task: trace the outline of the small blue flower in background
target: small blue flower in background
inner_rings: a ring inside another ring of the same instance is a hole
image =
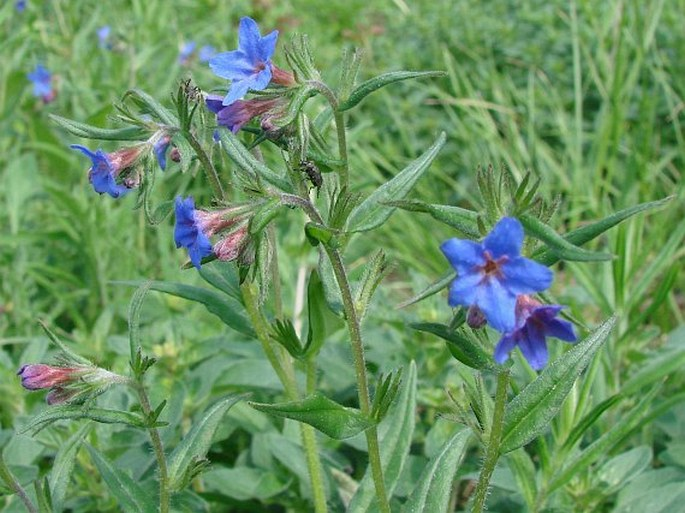
[[[40,98],[47,104],[55,98],[55,92],[52,85],[52,75],[45,67],[40,64],[38,64],[32,73],[27,74],[27,78],[33,83],[33,95]]]
[[[249,17],[244,17],[240,20],[238,49],[234,51],[221,53],[213,57],[209,62],[210,67],[214,73],[220,77],[232,81],[229,90],[223,101],[223,105],[227,106],[241,98],[250,90],[264,90],[272,79],[272,67],[271,58],[274,53],[278,35],[276,30],[265,36],[261,36],[257,23]]]
[[[555,318],[563,306],[559,305],[544,305],[526,295],[520,295],[516,305],[516,328],[512,332],[504,334],[497,345],[494,354],[495,361],[501,364],[506,361],[510,352],[517,346],[533,369],[540,370],[547,364],[548,354],[546,342],[546,336],[554,337],[569,342],[578,340],[570,322]]]
[[[209,62],[217,53],[216,49],[210,45],[206,45],[201,47],[198,53],[198,57],[200,62],[205,63]]]
[[[175,214],[176,218],[174,232],[174,239],[177,248],[185,247],[192,263],[198,270],[201,266],[202,259],[212,254],[213,250],[212,245],[207,234],[205,234],[202,222],[201,213],[195,208],[194,199],[190,196],[184,199],[179,195],[175,201]]]
[[[69,147],[80,151],[91,159],[92,165],[89,171],[89,179],[95,191],[101,194],[106,193],[115,198],[125,195],[132,188],[138,185],[136,182],[122,183],[124,184],[117,183],[117,178],[122,171],[130,166],[138,157],[141,151],[142,146],[127,148],[108,154],[99,149],[94,153],[87,148],[79,145],[72,145]]]
[[[178,60],[179,64],[184,65],[188,64],[195,50],[196,44],[193,40],[188,42],[184,43],[179,53]]]
[[[502,332],[511,332],[516,326],[515,308],[517,295],[542,291],[551,285],[553,278],[552,270],[520,255],[524,236],[522,224],[515,218],[503,217],[481,243],[454,238],[441,244],[441,250],[457,272],[457,276],[451,285],[449,293],[449,305],[476,306],[481,310],[492,327]]]
[[[102,48],[111,49],[110,37],[111,33],[111,27],[108,25],[106,25],[101,27],[97,30],[97,34],[99,43],[99,47]]]
[[[23,12],[26,8],[27,4],[27,0],[17,0],[15,3],[15,7],[18,12]]]

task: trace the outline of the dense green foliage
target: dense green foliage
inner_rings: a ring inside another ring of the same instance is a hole
[[[280,47],[294,31],[309,33],[320,70],[335,69],[344,45],[364,48],[363,80],[389,70],[446,70],[447,76],[393,84],[366,98],[348,117],[351,179],[366,194],[421,155],[444,130],[448,141],[407,199],[479,209],[475,174],[478,166],[506,167],[519,181],[531,169],[544,194],[562,204],[551,223],[561,234],[625,208],[675,195],[662,209],[639,214],[588,244],[587,249],[615,254],[609,262],[562,262],[550,296],[569,307],[584,334],[617,311],[617,324],[540,439],[503,457],[494,473],[488,511],[672,511],[685,497],[685,373],[683,242],[685,236],[682,173],[685,163],[684,103],[685,99],[685,2],[563,2],[463,1],[375,2],[324,0],[44,2],[33,0],[22,13],[7,1],[0,8],[2,74],[0,80],[0,446],[11,469],[25,485],[75,454],[49,486],[63,488],[64,508],[74,512],[135,510],[135,499],[117,496],[104,481],[118,479],[138,482],[142,496],[154,493],[154,456],[144,432],[114,424],[58,423],[34,435],[21,431],[33,416],[48,409],[43,394],[24,392],[15,374],[23,363],[49,361],[54,352],[36,320],[41,318],[72,349],[113,372],[127,373],[129,303],[138,283],[156,279],[141,308],[139,337],[145,350],[159,359],[150,372],[152,404],[168,399],[160,434],[178,466],[184,457],[181,439],[202,418],[217,425],[211,444],[199,427],[196,444],[206,443],[211,467],[175,498],[178,511],[308,511],[311,492],[296,426],[239,402],[222,419],[208,418],[208,409],[227,394],[249,392],[254,403],[285,402],[280,383],[258,344],[245,331],[231,329],[199,304],[159,292],[158,281],[207,287],[198,271],[181,269],[186,255],[174,248],[170,218],[151,228],[132,195],[117,201],[94,194],[88,182],[83,158],[67,147],[76,141],[47,116],[54,114],[100,126],[112,127],[113,106],[130,87],[142,88],[167,104],[180,81],[190,74],[205,91],[224,86],[196,57],[185,66],[178,63],[178,50],[188,40],[226,50],[234,48],[238,18],[247,15],[281,31]],[[494,380],[478,377],[451,357],[442,339],[407,326],[420,322],[450,322],[452,313],[442,294],[399,310],[395,308],[449,271],[438,245],[455,232],[426,214],[399,210],[370,238],[359,237],[346,256],[359,276],[373,251],[382,247],[395,266],[376,292],[366,328],[367,360],[374,375],[406,369],[398,400],[388,415],[396,422],[379,427],[391,446],[396,431],[414,429],[412,440],[399,440],[411,452],[396,465],[395,501],[424,504],[432,495],[413,488],[426,464],[450,474],[467,446],[450,499],[453,512],[466,508],[482,456],[474,442],[457,435],[472,397],[495,392]],[[341,441],[318,435],[323,458],[331,469],[326,486],[337,488],[330,505],[337,512],[363,480],[367,451],[361,435]],[[292,318],[298,278],[317,264],[303,231],[285,216],[276,220],[285,311]],[[356,407],[356,392],[345,331],[338,329],[319,356],[319,388],[338,403]],[[209,190],[188,174],[171,171],[158,180],[154,194],[157,203],[180,191],[210,202]],[[41,62],[56,75],[57,99],[48,105],[33,97],[26,74]],[[519,390],[536,376],[516,353],[511,386]],[[127,409],[133,399],[122,390],[113,390],[99,399],[107,407]],[[23,505],[0,485],[0,511],[23,511]],[[112,25],[113,49],[98,48],[97,28]],[[449,487],[453,482],[438,471],[428,486]],[[553,343],[552,358],[567,348]],[[407,383],[419,381],[416,398]]]

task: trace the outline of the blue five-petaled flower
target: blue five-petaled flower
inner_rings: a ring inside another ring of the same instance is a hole
[[[495,348],[494,357],[495,361],[501,364],[506,361],[510,352],[518,345],[523,355],[534,370],[540,370],[546,365],[548,358],[548,352],[546,342],[546,337],[551,336],[569,342],[575,342],[577,338],[570,322],[555,318],[563,306],[559,305],[544,305],[526,295],[520,295],[516,307],[516,328],[512,332],[504,334]]]
[[[106,153],[99,149],[94,152],[85,147],[78,145],[72,145],[69,147],[80,151],[91,159],[92,163],[89,174],[89,179],[92,184],[95,191],[101,194],[106,193],[115,198],[122,196],[131,190],[123,184],[118,184],[115,179],[121,169],[112,161]]]
[[[187,249],[189,257],[193,265],[198,269],[200,269],[203,258],[212,254],[213,248],[208,236],[204,233],[202,224],[195,208],[194,200],[191,195],[184,200],[181,196],[177,196],[175,202],[175,214],[176,218],[174,232],[174,239],[177,248],[184,247]]]
[[[457,278],[452,282],[449,293],[449,305],[476,306],[481,310],[492,327],[504,333],[513,331],[516,326],[515,308],[517,296],[541,291],[549,287],[553,279],[553,272],[546,267],[520,255],[524,235],[522,226],[516,218],[503,217],[481,243],[454,238],[443,243],[440,248],[457,272]]]
[[[218,76],[231,81],[229,90],[222,103],[226,106],[241,98],[250,90],[264,90],[272,79],[272,67],[271,58],[274,53],[278,34],[277,29],[265,36],[261,36],[257,23],[249,17],[244,17],[240,20],[239,33],[239,42],[237,50],[218,54],[209,61],[210,68]]]

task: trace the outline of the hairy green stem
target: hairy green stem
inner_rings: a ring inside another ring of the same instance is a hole
[[[325,249],[331,263],[341,292],[351,343],[353,358],[357,380],[359,401],[361,412],[366,416],[371,417],[371,406],[369,389],[361,330],[360,320],[355,307],[350,285],[341,255],[336,249],[326,247]],[[382,513],[391,513],[384,481],[377,431],[375,425],[365,431],[368,448],[369,461],[374,482],[379,508]]]
[[[509,378],[509,369],[499,371],[497,378],[497,384],[493,417],[488,440],[485,458],[474,495],[474,500],[472,509],[472,513],[482,513],[484,508],[490,481],[494,470],[500,455],[500,449],[501,439]]]
[[[241,287],[246,309],[257,336],[268,359],[278,376],[285,389],[286,395],[291,401],[299,399],[293,364],[288,355],[281,352],[280,357],[273,348],[269,333],[269,327],[258,306],[256,296],[253,290],[253,285],[245,281]],[[315,509],[315,513],[327,513],[326,499],[322,468],[316,442],[314,429],[306,424],[300,423],[301,436],[307,462],[312,489]]]
[[[157,428],[149,426],[148,431],[156,458],[158,463],[159,479],[159,499],[160,503],[159,508],[159,513],[168,513],[170,500],[169,485],[168,469],[166,457],[161,439]],[[135,387],[138,394],[143,413],[148,417],[153,413],[146,390],[141,382],[135,382]]]
[[[26,492],[5,463],[2,451],[0,448],[0,478],[7,486],[11,490],[17,495],[24,504],[29,513],[38,513],[38,510],[28,496]]]
[[[186,131],[181,131],[184,137],[192,147],[201,163],[205,172],[207,178],[212,188],[215,197],[220,200],[225,200],[225,193],[217,172],[209,157],[193,134],[188,130]]]
[[[339,102],[334,92],[324,83],[320,81],[311,81],[308,83],[312,86],[324,96],[330,105],[334,115],[334,120],[336,127],[339,155],[340,159],[342,163],[339,171],[341,186],[347,188],[349,180],[349,172],[345,122],[344,113],[338,110]]]

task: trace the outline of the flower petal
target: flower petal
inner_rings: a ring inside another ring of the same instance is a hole
[[[260,39],[259,44],[258,52],[259,58],[262,62],[267,63],[271,58],[275,52],[275,48],[279,34],[276,29],[269,34],[265,36]]]
[[[448,301],[449,305],[454,307],[460,305],[465,306],[469,306],[475,303],[477,292],[477,287],[482,279],[481,274],[467,273],[465,274],[460,274],[452,283],[450,287]]]
[[[237,80],[232,83],[228,92],[223,101],[223,106],[228,106],[245,96],[250,88],[249,80]]]
[[[569,342],[575,342],[577,339],[573,326],[570,322],[558,319],[552,319],[545,324],[545,330],[547,335],[553,337]]]
[[[500,268],[503,275],[502,283],[507,289],[514,294],[529,294],[547,289],[552,283],[554,275],[550,269],[543,265],[523,257],[518,257],[502,263]]]
[[[253,74],[255,70],[255,65],[242,50],[237,50],[233,51],[219,53],[209,60],[209,65],[213,73],[222,78],[229,80],[237,80],[242,78],[246,78]]]
[[[509,357],[509,353],[515,348],[516,344],[516,340],[513,334],[504,334],[501,338],[496,347],[493,355],[494,359],[497,363],[502,364],[506,362]]]
[[[503,333],[509,332],[514,330],[516,322],[515,314],[516,296],[502,286],[498,279],[492,278],[482,281],[477,290],[476,300],[475,304],[482,310],[489,324],[495,329]]]
[[[472,272],[476,266],[480,266],[485,264],[485,258],[482,246],[474,241],[453,238],[444,242],[440,247],[441,250],[450,263],[457,271],[459,275]]]
[[[541,370],[546,365],[548,358],[548,354],[547,347],[544,335],[534,323],[529,323],[522,329],[522,333],[518,340],[518,344],[523,355],[534,370]]]
[[[249,88],[253,90],[258,91],[266,89],[270,82],[272,77],[271,67],[269,65],[258,73],[253,76],[250,82]]]
[[[243,51],[248,57],[251,62],[256,62],[259,58],[259,45],[261,37],[258,25],[251,17],[244,17],[240,19],[239,28],[239,34],[238,38],[239,50]]]
[[[495,225],[490,233],[485,238],[483,242],[484,249],[489,251],[494,259],[498,258],[505,255],[512,257],[519,256],[524,237],[524,233],[522,225],[517,219],[509,217],[504,217]]]

